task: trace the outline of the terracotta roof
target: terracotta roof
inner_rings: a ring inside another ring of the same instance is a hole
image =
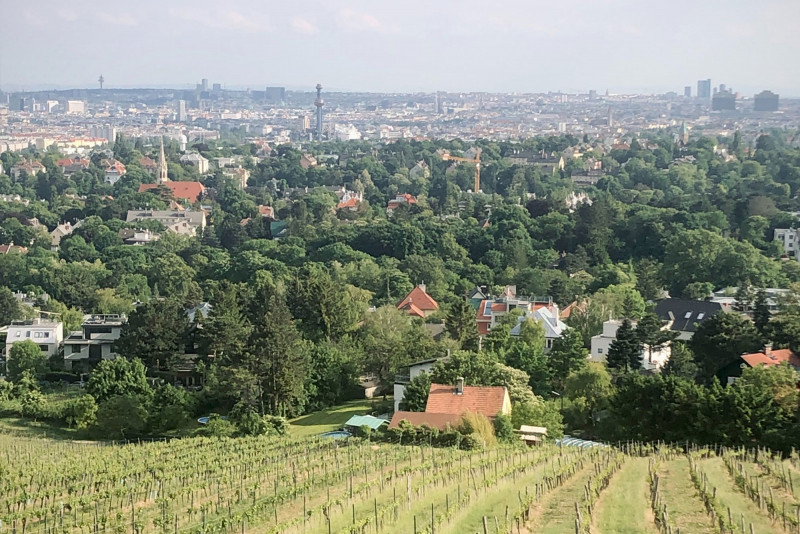
[[[337,205],[337,209],[349,208],[358,206],[358,201],[356,198],[352,197],[346,201],[341,202]]]
[[[17,253],[23,254],[28,252],[28,248],[11,244],[6,245],[0,245],[0,254]]]
[[[408,315],[416,316],[422,318],[426,317],[423,311],[412,302],[408,302],[404,306],[397,308],[408,312]]]
[[[274,218],[274,210],[272,206],[260,205],[259,207],[258,205],[259,214],[263,217],[267,217]]]
[[[573,311],[579,311],[582,313],[586,311],[587,303],[586,301],[579,303],[576,301],[574,301],[562,311],[560,315],[561,319],[566,319],[570,316]]]
[[[429,395],[426,407],[426,413],[449,414],[461,415],[466,412],[480,413],[488,417],[493,417],[502,412],[507,392],[504,386],[464,386],[462,394],[455,394],[456,389],[454,385],[431,384]]]
[[[388,427],[388,429],[398,428],[400,421],[405,420],[415,426],[425,425],[442,430],[446,430],[447,426],[454,427],[458,425],[461,419],[461,415],[453,414],[444,414],[420,412],[413,412],[397,411],[394,414]]]
[[[741,358],[751,367],[762,365],[771,366],[783,363],[787,363],[796,368],[800,368],[800,357],[789,349],[771,350],[769,356],[763,352],[744,354]]]
[[[174,197],[177,198],[189,200],[191,202],[196,202],[199,196],[204,192],[205,188],[200,182],[193,182],[171,181],[163,183],[163,186],[171,190]],[[141,184],[139,188],[138,192],[144,192],[148,190],[157,188],[158,184]]]
[[[413,303],[414,306],[420,310],[425,311],[437,310],[439,306],[437,302],[433,298],[428,295],[423,287],[417,285],[397,306],[398,309],[402,309],[409,303]]]

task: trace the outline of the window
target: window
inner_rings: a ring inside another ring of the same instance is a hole
[[[702,320],[704,318],[705,314],[705,313],[702,312],[698,314],[697,318],[698,320]]]
[[[21,331],[17,331],[16,334],[15,338],[16,337],[18,338],[21,337]]]
[[[37,346],[44,352],[48,352],[49,348],[48,345],[45,345],[41,344]]]
[[[685,316],[684,314],[684,319],[688,319],[691,318],[692,314],[692,312],[690,311],[688,312],[686,312]]]
[[[26,338],[30,338],[31,336],[31,331],[26,331]]]
[[[603,347],[602,349],[601,347],[597,349],[597,353],[599,354],[603,354]]]
[[[551,339],[547,339],[546,342],[546,347],[548,348],[552,348],[553,340]]]

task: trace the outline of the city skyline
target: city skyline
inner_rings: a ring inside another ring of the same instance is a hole
[[[161,2],[143,0],[135,5],[84,0],[66,4],[52,0],[34,0],[0,8],[5,19],[18,21],[0,34],[0,89],[9,90],[67,87],[96,87],[99,74],[105,77],[105,87],[191,87],[205,77],[228,88],[262,89],[264,85],[279,85],[310,91],[320,80],[331,91],[396,92],[563,92],[662,93],[696,85],[697,80],[711,78],[713,86],[723,83],[749,97],[767,88],[786,97],[800,96],[800,69],[781,59],[800,52],[800,42],[793,38],[792,29],[800,19],[800,6],[788,0],[734,0],[721,6],[710,2],[699,5],[683,0],[664,5],[641,5],[630,0],[605,0],[590,3],[572,0],[557,4],[513,1],[497,6],[474,1],[455,3],[445,0],[433,6],[414,0],[398,5],[375,4],[363,1],[309,1],[301,7],[275,6],[252,0],[232,0],[223,7],[206,0]]]

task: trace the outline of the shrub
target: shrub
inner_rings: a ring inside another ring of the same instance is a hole
[[[10,400],[13,396],[14,387],[12,383],[4,379],[0,378],[0,401],[6,401]]]
[[[196,435],[211,437],[231,437],[236,432],[237,428],[232,422],[226,419],[222,419],[219,414],[210,414],[208,423],[196,431]]]
[[[41,419],[44,413],[47,402],[44,396],[38,390],[29,390],[24,393],[21,398],[21,412],[23,417],[35,419]]]
[[[475,435],[482,440],[484,445],[488,447],[496,445],[497,441],[492,424],[485,415],[477,413],[467,412],[463,415],[458,431],[465,435]]]
[[[97,436],[117,439],[128,439],[139,436],[146,427],[147,412],[140,399],[134,395],[120,395],[111,398],[100,404],[97,411],[94,429]]]
[[[93,425],[96,421],[98,406],[94,398],[90,395],[82,395],[82,396],[72,400],[66,406],[64,415],[67,423],[70,427],[75,427],[79,429],[84,429]]]
[[[47,355],[41,350],[37,344],[30,340],[26,340],[12,344],[8,354],[7,365],[7,373],[12,382],[17,382],[26,371],[31,371],[36,378],[44,375],[47,370]]]
[[[462,437],[460,444],[460,448],[463,450],[478,450],[484,447],[484,441],[481,435],[475,434],[467,434]]]
[[[499,415],[494,419],[493,424],[494,430],[497,440],[501,442],[510,443],[518,440],[514,432],[514,428],[511,417],[504,415]]]
[[[274,431],[277,435],[287,435],[289,432],[289,425],[287,420],[285,417],[269,415],[262,417],[270,427],[271,426]]]

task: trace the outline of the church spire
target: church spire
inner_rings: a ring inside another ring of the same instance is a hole
[[[158,166],[158,175],[157,182],[159,185],[164,183],[170,181],[168,177],[167,166],[164,149],[163,136],[161,138],[160,154],[160,158]]]

